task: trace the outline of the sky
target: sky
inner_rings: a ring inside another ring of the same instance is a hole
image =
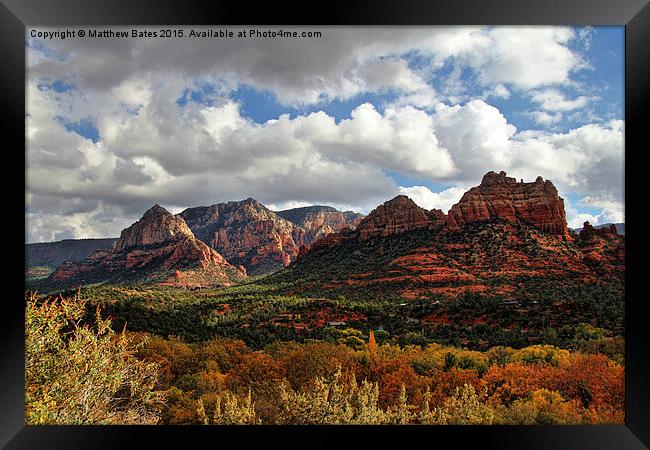
[[[27,29],[26,168],[26,243],[75,238],[115,237],[157,202],[175,214],[188,207],[253,197],[274,210],[317,204],[365,213],[398,194],[406,194],[422,207],[447,210],[488,171],[504,171],[515,178],[533,182],[538,175],[553,182],[564,199],[569,227],[624,221],[624,27],[309,27],[284,29],[321,32],[321,37],[237,37],[238,32],[252,27],[231,27],[234,38],[39,38]]]

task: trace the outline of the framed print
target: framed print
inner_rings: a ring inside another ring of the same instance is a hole
[[[329,5],[316,17],[289,16],[273,4],[260,7],[145,1],[132,5],[70,2],[3,2],[3,120],[19,144],[5,147],[12,157],[25,141],[24,171],[7,164],[15,201],[6,230],[25,229],[24,243],[10,238],[12,251],[25,257],[24,273],[7,276],[12,294],[4,329],[2,443],[7,448],[112,448],[131,445],[137,437],[169,444],[196,436],[221,442],[348,442],[359,438],[374,446],[390,436],[489,448],[648,448],[647,334],[638,293],[642,251],[638,209],[641,129],[647,119],[649,6],[642,1],[575,3],[567,5],[391,2],[381,7]]]

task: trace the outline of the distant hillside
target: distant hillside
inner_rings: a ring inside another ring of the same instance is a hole
[[[31,275],[46,275],[66,261],[80,261],[84,259],[92,253],[98,250],[110,250],[117,238],[104,238],[102,239],[69,239],[53,242],[25,244],[25,268],[27,272],[35,272]]]
[[[625,235],[625,224],[623,223],[614,223],[613,225],[616,227],[617,233],[621,235]],[[611,227],[612,223],[604,223],[606,224],[596,225],[594,227],[595,229],[599,229]],[[584,228],[580,227],[580,228],[571,229],[579,234],[582,229]]]
[[[335,208],[330,206],[312,205],[313,206],[308,206],[278,211],[276,211],[276,215],[277,214],[285,219],[290,221],[298,225],[303,226],[305,217],[309,214],[319,213],[320,212],[333,213],[340,212]]]
[[[364,215],[350,211],[346,211],[342,212],[330,206],[326,206],[314,205],[275,212],[281,217],[305,229],[304,242],[307,246],[320,238],[339,231],[347,227],[354,229],[364,217]]]
[[[188,287],[212,287],[218,285],[229,285],[247,278],[245,273],[229,264],[221,255],[196,238],[184,220],[170,213],[159,205],[155,205],[144,213],[141,219],[122,231],[120,237],[110,250],[96,251],[81,261],[63,263],[46,279],[35,282],[33,286],[42,290],[47,289],[78,286],[99,283],[122,284],[141,283]]]

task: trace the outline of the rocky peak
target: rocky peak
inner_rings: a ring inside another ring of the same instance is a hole
[[[380,236],[387,236],[408,231],[415,229],[428,227],[438,221],[440,217],[436,212],[430,212],[418,206],[407,195],[399,195],[377,207],[365,218],[360,222],[356,229],[361,240],[367,239]]]
[[[172,215],[166,209],[162,207],[158,204],[155,205],[148,209],[143,215],[141,219],[144,220],[151,220],[167,215]]]
[[[122,231],[120,237],[115,243],[114,250],[119,251],[137,246],[162,243],[179,239],[185,237],[194,237],[190,229],[182,218],[175,216],[159,205],[156,204],[144,213],[141,219]]]
[[[495,171],[491,171],[485,174],[481,182],[481,186],[509,185],[516,184],[517,180],[512,177],[507,177],[506,171],[501,171],[497,174]],[[538,180],[542,178],[539,176]]]
[[[279,269],[287,265],[296,258],[300,246],[303,242],[304,230],[279,216],[254,199],[248,197],[246,200],[215,204],[207,207],[188,208],[179,214],[186,222],[197,238],[219,252],[231,263],[237,266],[243,265],[250,274],[260,274]]]
[[[587,240],[592,238],[595,236],[601,236],[605,237],[610,236],[617,236],[618,232],[615,224],[611,224],[608,226],[597,228],[591,225],[589,221],[583,223],[583,227],[579,234],[581,240]]]
[[[544,179],[540,176],[533,182],[523,182],[507,176],[504,170],[498,173],[491,171],[484,176],[480,185],[472,188],[464,194],[459,203],[453,205],[448,215],[447,223],[450,229],[460,229],[467,223],[478,221],[486,221],[496,217],[512,222],[524,222],[535,226],[551,234],[559,236],[565,239],[570,239],[566,219],[563,199],[558,196],[558,192],[552,182]]]

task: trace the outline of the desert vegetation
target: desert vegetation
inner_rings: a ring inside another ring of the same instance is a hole
[[[607,330],[584,324],[576,328],[575,349],[569,350],[552,345],[532,345],[517,349],[506,346],[494,346],[483,351],[420,341],[414,337],[393,340],[385,330],[364,332],[351,328],[323,327],[321,339],[306,339],[302,342],[277,340],[254,349],[241,340],[222,336],[191,342],[176,336],[162,336],[144,332],[112,331],[110,321],[95,313],[93,322],[88,320],[89,303],[82,298],[39,298],[29,294],[26,299],[26,413],[28,423],[286,424],[512,424],[623,423],[624,384],[622,358],[612,340],[606,345]],[[611,358],[599,352],[610,345]]]

